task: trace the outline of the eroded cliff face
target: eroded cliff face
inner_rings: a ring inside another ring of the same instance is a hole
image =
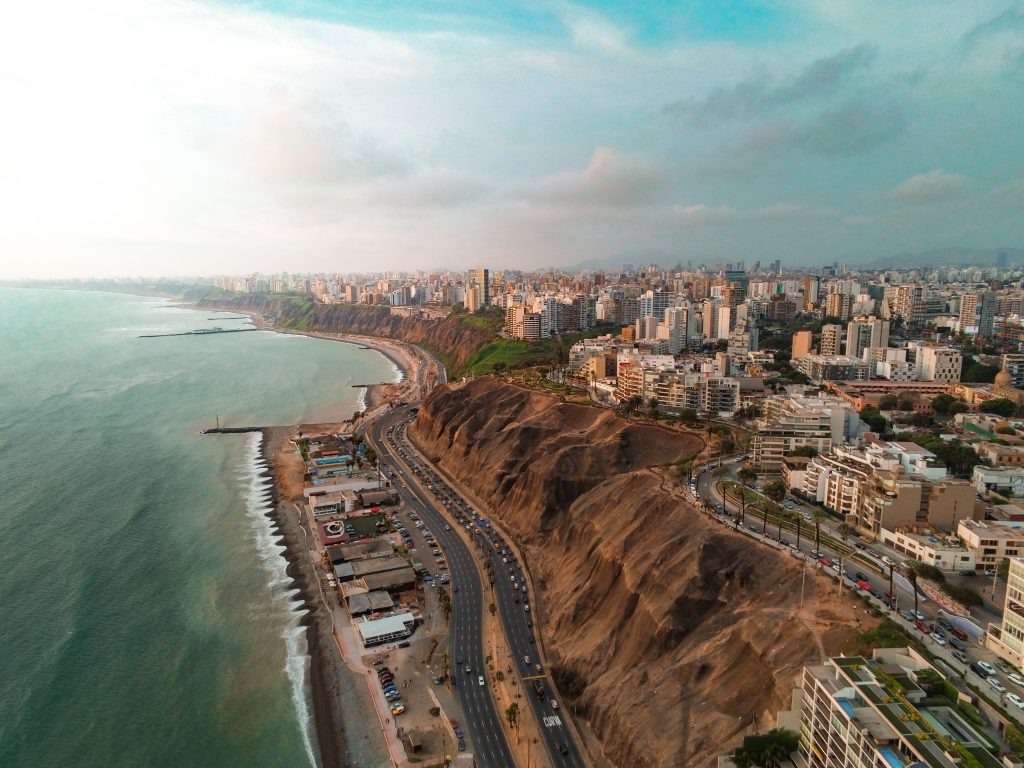
[[[437,388],[424,403],[410,434],[423,450],[479,499],[522,549],[533,579],[543,641],[566,704],[572,704],[610,762],[619,766],[692,766],[713,764],[715,755],[732,747],[755,719],[764,724],[789,703],[792,686],[803,663],[819,659],[837,625],[853,621],[850,606],[828,604],[825,585],[790,556],[757,543],[693,509],[672,486],[668,473],[653,468],[697,451],[700,438],[676,435],[655,427],[631,424],[606,410],[562,403],[556,398],[485,378],[462,386]]]
[[[422,346],[440,357],[450,370],[459,370],[476,351],[493,337],[492,333],[480,324],[474,325],[457,316],[434,320],[393,316],[387,308],[344,304],[318,304],[309,299],[290,297],[271,297],[258,294],[245,294],[226,297],[204,297],[197,303],[202,307],[226,311],[248,311],[274,317],[279,326],[295,330],[358,334],[399,340]]]

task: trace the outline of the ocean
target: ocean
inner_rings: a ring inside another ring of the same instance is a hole
[[[318,758],[307,685],[309,662],[280,552],[265,516],[269,481],[260,478],[259,434],[200,436],[218,415],[222,425],[271,425],[346,418],[360,407],[360,393],[351,383],[395,380],[395,367],[379,353],[340,343],[262,332],[141,339],[137,335],[243,325],[239,321],[210,320],[216,313],[176,308],[161,300],[108,293],[0,288],[0,763],[7,768],[61,766],[311,766]],[[359,733],[360,714],[353,708],[350,739],[361,765],[380,765],[381,755],[369,732]]]

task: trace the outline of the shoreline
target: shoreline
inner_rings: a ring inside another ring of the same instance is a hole
[[[271,497],[266,515],[271,522],[275,541],[284,547],[282,555],[287,562],[286,573],[297,593],[290,598],[305,610],[298,625],[304,628],[310,664],[308,681],[312,723],[320,768],[354,768],[344,725],[342,685],[351,672],[335,641],[334,622],[330,607],[324,603],[316,570],[308,545],[308,537],[313,536],[296,516],[282,490],[278,470],[281,456],[293,448],[289,437],[305,424],[260,427],[261,437],[260,455],[267,467],[259,476],[271,479]],[[415,388],[423,360],[400,343],[390,340],[356,335],[298,331],[279,328],[268,322],[258,312],[238,311],[233,314],[247,315],[258,329],[344,343],[377,352],[391,363],[396,373],[396,380],[369,384],[360,388],[361,419],[369,416],[382,405],[400,395],[404,397]],[[183,309],[223,311],[194,305],[179,305]],[[358,699],[348,698],[349,706],[359,707]],[[386,746],[388,734],[380,733]],[[339,413],[338,423],[348,420]]]
[[[280,491],[275,471],[276,458],[292,431],[292,427],[263,427],[261,431],[260,455],[266,466],[260,476],[271,480],[269,508],[265,514],[271,522],[274,540],[285,548],[282,555],[287,562],[286,573],[297,592],[289,601],[298,603],[305,611],[298,624],[305,629],[307,650],[310,660],[309,678],[312,720],[320,767],[347,766],[347,745],[339,703],[338,676],[328,674],[334,667],[329,657],[331,649],[330,632],[324,632],[324,610],[318,599],[319,594],[312,562],[303,553],[305,538],[300,525],[288,515],[287,504]]]

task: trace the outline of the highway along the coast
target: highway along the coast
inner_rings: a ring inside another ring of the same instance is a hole
[[[407,438],[406,429],[414,415],[403,406],[396,411],[378,433],[388,444],[393,461],[399,462],[398,467],[418,473],[418,477],[405,475],[405,488],[416,491],[418,503],[430,511],[424,518],[432,528],[459,542],[460,562],[465,555],[474,585],[479,585],[480,579],[470,552],[461,536],[449,527],[458,526],[467,531],[489,565],[493,578],[494,591],[490,599],[497,605],[511,659],[498,661],[497,667],[512,667],[521,680],[524,701],[531,709],[551,765],[560,768],[584,768],[586,764],[574,734],[567,722],[569,714],[556,703],[559,696],[540,657],[541,653],[535,632],[525,571],[503,537],[454,490],[431,463],[414,448]],[[452,657],[468,663],[473,671],[470,675],[460,675],[460,687],[468,678],[477,681],[476,665],[465,660],[483,655],[479,620],[484,606],[474,593],[474,625],[477,638],[464,645],[459,634],[453,633]],[[457,586],[462,575],[452,567],[452,584]],[[453,610],[453,623],[459,624]],[[403,478],[403,474],[395,473],[398,480]]]
[[[394,472],[391,479],[407,505],[430,527],[446,555],[453,590],[450,632],[452,675],[463,712],[463,724],[468,735],[477,765],[498,768],[516,768],[490,689],[483,651],[483,585],[467,545],[455,531],[445,528],[446,521],[421,495],[415,483],[407,483],[402,473]],[[391,467],[402,467],[403,463],[396,452],[393,438],[386,438],[387,432],[410,413],[403,408],[380,417],[367,427],[366,433],[382,463]],[[472,669],[470,675],[453,668],[457,657]],[[479,676],[485,676],[485,685],[479,685]]]

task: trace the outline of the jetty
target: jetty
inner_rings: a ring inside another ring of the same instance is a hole
[[[228,333],[234,333],[256,331],[260,329],[254,327],[252,328],[212,329],[203,329],[185,332],[158,334],[146,334],[138,336],[137,338],[152,338],[195,335],[196,336],[205,336]]]
[[[201,434],[233,434],[257,432],[261,432],[265,428],[254,426],[230,427],[219,427],[207,428],[202,430]]]

